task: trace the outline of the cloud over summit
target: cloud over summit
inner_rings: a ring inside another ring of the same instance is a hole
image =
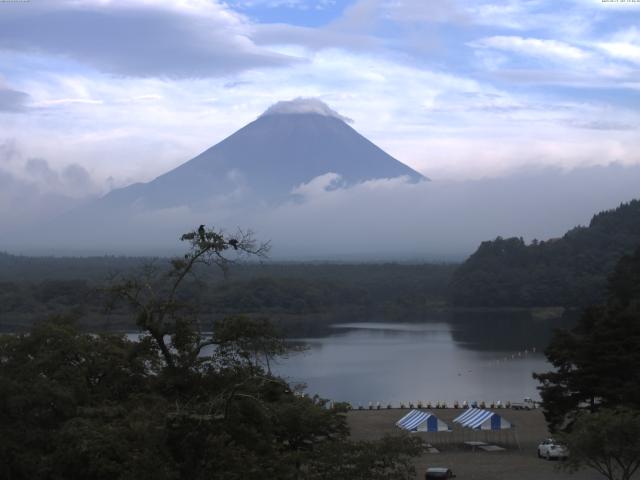
[[[348,123],[353,123],[352,119],[341,115],[318,98],[307,98],[299,97],[289,101],[279,101],[268,108],[261,116],[295,114],[316,114],[328,117],[333,117]]]

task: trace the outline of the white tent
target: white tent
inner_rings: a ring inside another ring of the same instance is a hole
[[[431,413],[419,410],[412,410],[397,422],[396,421],[396,426],[402,429],[415,432],[430,432],[451,431],[450,427]]]
[[[491,411],[477,408],[470,408],[453,420],[454,423],[457,423],[464,427],[477,430],[498,430],[511,429],[513,425],[496,413]]]

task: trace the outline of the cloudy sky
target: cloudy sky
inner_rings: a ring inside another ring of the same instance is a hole
[[[35,0],[0,4],[0,183],[6,191],[17,182],[52,196],[82,196],[150,179],[194,156],[252,120],[278,100],[316,96],[353,122],[354,127],[389,153],[433,179],[470,179],[504,175],[524,166],[538,165],[568,167],[612,163],[640,163],[640,2],[607,2],[598,0],[170,0]]]

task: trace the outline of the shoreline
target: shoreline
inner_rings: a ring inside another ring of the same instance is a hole
[[[247,312],[243,313],[231,312],[209,312],[204,314],[208,321],[234,315],[244,315],[250,317],[268,317],[278,326],[284,330],[287,337],[308,333],[311,337],[325,334],[332,324],[377,322],[386,323],[432,323],[443,322],[456,323],[458,319],[449,317],[458,314],[495,314],[499,315],[518,314],[529,314],[531,321],[554,321],[561,320],[565,312],[574,309],[557,306],[550,307],[459,307],[448,305],[439,305],[409,314],[388,314],[382,311],[351,310],[328,312],[302,313],[276,312]],[[132,333],[137,327],[129,313],[115,313],[103,314],[93,311],[83,312],[77,323],[83,331],[95,331],[121,334]],[[61,309],[30,313],[8,312],[0,315],[0,333],[20,333],[29,330],[34,323],[45,318],[70,312],[70,310]],[[478,318],[473,321],[481,322],[483,319]]]

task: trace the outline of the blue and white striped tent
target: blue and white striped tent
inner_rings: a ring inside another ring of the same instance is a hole
[[[450,431],[451,429],[448,425],[429,412],[418,410],[412,410],[397,422],[396,421],[396,426],[405,430],[417,432],[431,432]]]
[[[477,408],[470,408],[453,420],[454,423],[458,423],[463,427],[480,430],[497,430],[510,429],[513,425],[496,413],[491,411]]]

